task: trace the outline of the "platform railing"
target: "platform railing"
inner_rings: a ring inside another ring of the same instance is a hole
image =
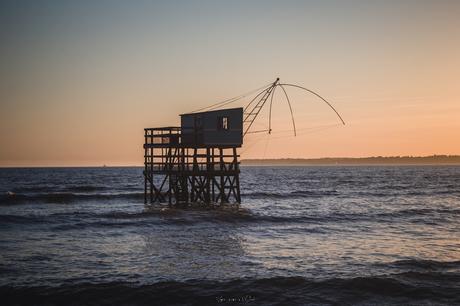
[[[181,127],[164,127],[160,128],[145,128],[144,131],[145,145],[156,145],[160,146],[169,145],[180,144],[181,131]]]

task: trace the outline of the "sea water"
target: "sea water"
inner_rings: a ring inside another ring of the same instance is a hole
[[[241,167],[242,202],[240,211],[187,209],[181,210],[160,209],[143,205],[143,168],[0,168],[0,295],[7,304],[31,303],[36,304],[220,304],[224,303],[281,304],[460,304],[460,166],[331,166]]]

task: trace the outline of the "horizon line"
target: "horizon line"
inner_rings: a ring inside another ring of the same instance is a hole
[[[331,161],[346,160],[351,161],[353,160],[359,162],[360,160],[379,159],[410,159],[414,160],[423,159],[441,159],[445,158],[454,159],[459,159],[459,160],[451,164],[460,164],[460,159],[460,154],[436,154],[432,155],[424,155],[420,156],[408,155],[373,156],[361,157],[327,157],[309,158],[299,157],[277,158],[253,158],[241,159],[240,163],[257,162],[263,163],[280,161],[284,162],[295,161],[305,162],[312,161],[329,161],[329,166]],[[0,169],[13,168],[118,168],[141,167],[145,166],[142,164],[109,165],[111,164],[96,165],[92,164],[88,165],[3,165],[5,166],[0,165]],[[426,163],[421,162],[420,165],[439,164],[447,164],[445,163]],[[374,165],[378,165],[380,163],[373,163]],[[388,164],[390,163],[383,163],[383,165]],[[320,166],[320,163],[315,164]],[[401,166],[404,163],[400,163]],[[414,165],[413,163],[408,165]]]

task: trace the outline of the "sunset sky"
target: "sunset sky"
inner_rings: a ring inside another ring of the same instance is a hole
[[[294,89],[289,89],[299,136],[292,137],[289,109],[279,91],[275,98],[273,135],[256,134],[245,139],[241,158],[283,158],[348,157],[406,155],[460,154],[460,1],[2,1],[0,5],[0,166],[34,166],[141,165],[143,161],[143,127],[179,125],[179,115],[239,95],[280,78],[282,82],[294,83],[312,89],[328,99],[342,115],[347,124],[342,127],[331,110],[317,98]],[[267,125],[267,114],[262,114],[256,125],[261,128]]]

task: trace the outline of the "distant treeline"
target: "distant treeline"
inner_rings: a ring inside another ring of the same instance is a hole
[[[289,158],[285,159],[246,159],[242,160],[242,165],[338,165],[377,165],[398,164],[417,165],[444,164],[449,165],[456,164],[460,165],[460,155],[434,155],[430,156],[398,156],[382,157],[382,156],[358,158],[327,158],[305,159],[293,159]]]

